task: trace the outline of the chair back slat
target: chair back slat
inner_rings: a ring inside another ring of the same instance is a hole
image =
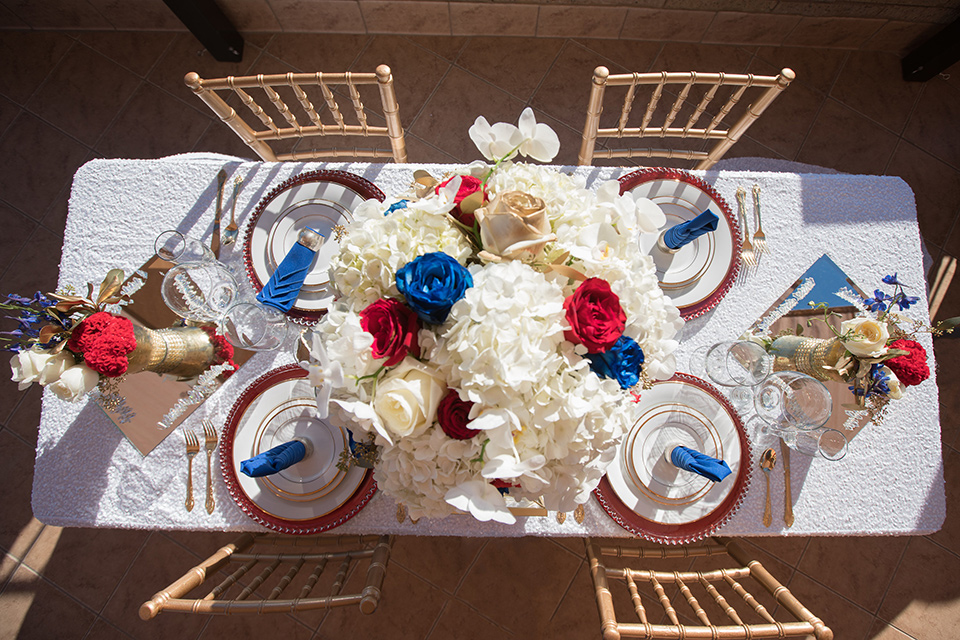
[[[339,568],[331,588],[331,596],[339,595],[342,588],[345,582],[350,565],[351,558],[348,554],[343,560]]]
[[[670,110],[665,119],[660,133],[660,137],[663,138],[670,127],[673,123],[676,117],[683,105],[694,83],[692,82],[686,84],[672,105]]]
[[[326,566],[328,559],[324,557],[314,568],[301,590],[299,597],[300,599],[307,598],[317,583]]]
[[[650,583],[660,603],[669,619],[674,625],[678,625],[679,623],[675,610],[661,583],[657,580],[655,575],[651,572],[650,577]]]
[[[397,162],[406,162],[406,148],[391,71],[387,65],[380,65],[374,73],[293,73],[202,79],[195,73],[186,74],[185,82],[240,138],[265,161],[307,160],[346,157],[365,158],[392,158]],[[285,152],[280,154],[271,147],[272,141],[318,137],[334,137],[388,137],[391,148],[361,149],[347,146]],[[371,126],[359,87],[364,85],[377,85],[387,126]],[[218,95],[218,91],[234,92],[254,118],[248,117],[253,127]],[[344,86],[354,112],[356,123],[348,123],[333,87]],[[333,124],[323,124],[326,117],[317,111],[321,100],[311,87],[317,87]],[[258,100],[251,95],[250,88],[262,90],[266,99],[257,92]],[[285,100],[287,89],[280,87],[289,87],[296,100]]]
[[[238,87],[234,89],[235,93],[239,96],[244,105],[272,132],[278,132],[279,130],[273,120],[254,99],[254,98],[242,89]]]
[[[786,67],[776,76],[740,74],[689,72],[670,72],[617,74],[611,75],[606,67],[597,67],[594,72],[578,161],[582,165],[590,164],[594,158],[630,158],[634,157],[691,159],[697,161],[696,169],[707,169],[717,162],[776,98],[795,78],[794,72]],[[597,150],[597,139],[602,138],[642,138],[646,137],[703,139],[715,141],[702,149],[692,150],[652,149],[648,147],[605,149]],[[627,87],[616,127],[599,128],[599,119],[607,86]],[[629,127],[629,118],[640,88],[650,86],[650,95],[639,126]],[[705,126],[699,124],[719,93],[720,87],[733,87],[729,97]],[[733,124],[725,124],[725,120],[743,100],[748,90],[758,96]],[[676,96],[662,115],[656,113],[667,92]],[[691,104],[692,113],[682,125],[675,125],[686,104]]]
[[[269,578],[280,564],[280,560],[276,560],[263,568],[260,573],[253,579],[249,585],[245,587],[235,599],[238,600],[243,600],[248,597]]]
[[[763,605],[748,591],[742,585],[742,584],[731,575],[725,575],[724,577],[727,583],[733,588],[734,592],[742,598],[745,603],[753,609],[755,613],[769,622],[775,621]]]
[[[701,585],[704,589],[713,599],[720,609],[724,611],[728,618],[739,626],[744,624],[736,609],[728,603],[724,596],[717,590],[713,583],[701,576],[700,581]]]
[[[349,76],[347,84],[351,100],[358,120],[363,131],[363,135],[367,135],[368,126],[366,116],[359,92],[356,87],[356,85],[351,82],[350,83]]]
[[[291,85],[295,95],[304,111],[314,126],[323,126],[313,104],[304,90],[299,85],[295,83]]]
[[[722,83],[718,82],[713,84],[705,94],[688,120],[687,124],[684,128],[683,137],[690,137],[690,131],[698,122],[708,106],[714,98]]]
[[[651,121],[663,92],[667,77],[666,72],[662,76],[661,80],[656,86],[651,97],[644,115],[640,128],[641,132],[646,129]],[[635,88],[636,84],[635,83],[630,86]]]
[[[333,117],[342,134],[345,130],[345,122],[339,108],[339,104],[335,98],[332,91],[323,79],[323,74],[318,72],[317,77],[318,84],[322,92],[326,104],[329,111]]]
[[[685,598],[687,603],[694,612],[697,617],[706,627],[712,624],[707,614],[690,588],[679,576],[675,581],[679,588],[680,592]]]
[[[292,565],[285,575],[281,579],[271,592],[267,599],[270,600],[277,600],[285,589],[289,585],[300,570],[304,563],[302,557],[299,561]]]
[[[215,599],[225,593],[256,565],[256,561],[252,560],[236,568],[238,569],[227,577],[208,594],[205,599]]]
[[[628,588],[631,595],[631,599],[634,609],[642,623],[646,624],[648,621],[645,607],[644,606],[635,581],[630,573],[627,573],[625,577]]]
[[[295,116],[290,110],[286,103],[282,100],[280,96],[273,88],[268,85],[264,85],[263,89],[267,97],[281,115],[295,131],[300,132],[301,127]]]

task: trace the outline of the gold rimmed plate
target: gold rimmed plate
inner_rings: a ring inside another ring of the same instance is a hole
[[[333,300],[334,294],[329,282],[329,263],[339,250],[336,229],[353,221],[352,212],[367,199],[383,200],[385,196],[374,184],[359,176],[344,171],[318,170],[298,175],[274,188],[259,204],[246,228],[244,250],[245,267],[252,284],[257,291],[261,290],[297,240],[300,231],[309,227],[326,237],[289,315],[294,320],[315,321],[323,314]]]
[[[230,412],[220,444],[221,469],[232,497],[245,513],[265,526],[284,533],[299,534],[317,533],[337,526],[359,512],[376,491],[372,470],[352,466],[345,472],[336,467],[340,454],[347,447],[348,437],[342,429],[316,417],[312,386],[306,381],[306,371],[295,364],[281,367],[261,376],[244,391]],[[275,475],[251,479],[239,471],[242,461],[295,438],[309,441],[308,457]]]
[[[730,518],[740,505],[750,478],[750,450],[740,418],[726,399],[710,384],[693,376],[678,373],[670,380],[655,383],[652,388],[643,392],[635,410],[635,422],[618,449],[618,459],[609,466],[595,493],[601,505],[612,518],[628,531],[650,540],[670,544],[682,544],[699,540],[709,535]],[[664,454],[676,445],[686,446],[726,461],[732,472],[723,481],[715,483],[690,472],[677,469],[665,459]]]
[[[641,234],[638,240],[641,249],[654,260],[661,287],[677,307],[685,320],[695,318],[714,308],[725,295],[736,279],[739,268],[741,245],[739,225],[726,201],[706,182],[684,171],[674,169],[655,168],[636,171],[620,177],[621,193],[630,192],[636,196],[650,199],[662,209],[667,219],[665,228],[690,220],[709,209],[719,217],[716,231],[701,236],[674,253],[667,253],[656,247],[661,231]]]

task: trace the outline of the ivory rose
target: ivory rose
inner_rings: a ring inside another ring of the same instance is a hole
[[[99,379],[99,374],[91,368],[85,364],[81,363],[65,370],[57,381],[49,385],[51,389],[59,398],[70,401],[77,401],[97,386]]]
[[[418,435],[434,422],[440,402],[446,392],[446,383],[435,368],[420,363],[415,359],[407,357],[379,383],[373,402],[373,408],[386,430],[400,438]]]
[[[15,354],[11,360],[12,381],[17,382],[19,390],[24,390],[39,380],[45,366],[51,357],[48,351],[35,347],[28,350],[21,351]]]
[[[886,325],[873,319],[860,317],[845,321],[841,323],[840,332],[843,337],[842,341],[846,349],[855,356],[867,358],[875,358],[884,354],[887,350],[886,343],[889,338],[889,333]]]
[[[485,257],[497,262],[499,258],[516,259],[525,255],[535,255],[549,242],[555,240],[556,236],[552,233],[543,200],[518,190],[498,194],[493,201],[475,211],[475,216],[479,225]]]

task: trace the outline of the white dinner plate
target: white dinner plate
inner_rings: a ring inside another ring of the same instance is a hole
[[[281,380],[257,394],[240,415],[234,436],[231,461],[239,487],[245,496],[264,513],[286,521],[305,521],[329,514],[349,500],[363,481],[366,470],[352,465],[345,474],[336,467],[340,454],[347,445],[347,434],[340,428],[316,418],[313,388],[304,378]],[[310,440],[313,450],[305,459],[277,474],[252,479],[239,471],[242,462],[277,445],[290,440],[294,435]]]
[[[713,308],[723,297],[733,282],[739,269],[740,239],[739,227],[728,205],[710,185],[686,172],[672,169],[648,169],[634,172],[620,178],[622,191],[650,199],[660,207],[667,219],[664,229],[679,223],[691,220],[708,209],[718,216],[718,225],[715,231],[705,234],[684,246],[676,253],[664,252],[656,246],[662,230],[652,233],[641,233],[638,240],[641,250],[653,258],[661,288],[678,308],[685,319],[696,317]]]
[[[663,524],[689,524],[707,517],[723,503],[735,486],[742,457],[740,438],[734,417],[726,406],[702,387],[679,379],[656,383],[651,389],[643,391],[635,410],[636,421],[619,448],[617,462],[608,468],[607,476],[615,494],[627,508],[644,519]],[[715,483],[693,473],[678,469],[664,459],[664,451],[676,444],[689,447],[725,461],[732,471],[723,481]]]
[[[250,222],[247,230],[244,256],[247,270],[254,286],[259,291],[267,283],[277,267],[297,241],[300,231],[309,227],[325,237],[289,316],[317,320],[333,300],[334,292],[329,281],[329,266],[332,259],[339,251],[337,229],[353,222],[352,212],[364,201],[371,198],[382,200],[384,196],[376,186],[361,177],[342,171],[320,170],[299,175],[281,184],[261,201]]]

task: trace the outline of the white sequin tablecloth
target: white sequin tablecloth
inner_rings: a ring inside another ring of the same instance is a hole
[[[897,177],[732,171],[698,172],[732,205],[737,185],[761,184],[764,202],[764,227],[772,253],[746,286],[735,286],[715,310],[685,325],[678,360],[682,364],[694,349],[738,336],[824,252],[861,285],[870,289],[886,274],[896,272],[921,298],[915,309],[927,307],[914,193]],[[453,167],[350,163],[260,163],[209,154],[190,154],[155,160],[94,160],[80,168],[74,179],[65,234],[59,285],[84,286],[87,281],[98,282],[111,267],[130,273],[151,257],[156,233],[171,227],[208,242],[211,236],[218,170],[246,178],[236,209],[241,228],[265,194],[283,181],[306,170],[335,167],[361,175],[389,194],[402,192],[418,167],[439,175]],[[839,464],[793,455],[794,527],[784,530],[777,517],[769,530],[761,525],[765,487],[757,475],[736,515],[719,530],[723,535],[884,535],[927,534],[940,528],[946,514],[936,376],[892,404],[883,425],[864,428],[852,441],[849,454]],[[217,509],[209,516],[202,507],[187,513],[183,506],[186,478],[182,438],[170,437],[144,458],[92,402],[62,402],[49,391],[44,394],[33,491],[35,517],[46,523],[64,526],[204,530],[262,530],[232,500],[222,480],[215,483]],[[466,516],[398,523],[394,500],[378,493],[358,515],[335,530],[339,533],[391,533],[417,535],[510,536],[628,536],[591,497],[582,526],[569,517],[560,525],[555,517],[520,517],[514,526],[477,522]],[[222,425],[237,395],[266,370],[294,361],[290,350],[257,354],[185,422],[186,427],[197,428],[204,417]],[[620,168],[571,167],[563,169],[584,176],[589,188],[628,171]],[[779,469],[770,476],[775,515],[782,513],[783,475]],[[221,261],[240,263],[242,243],[224,247]],[[195,489],[202,504],[203,470],[195,469]],[[924,334],[920,340],[934,361],[931,339]]]

